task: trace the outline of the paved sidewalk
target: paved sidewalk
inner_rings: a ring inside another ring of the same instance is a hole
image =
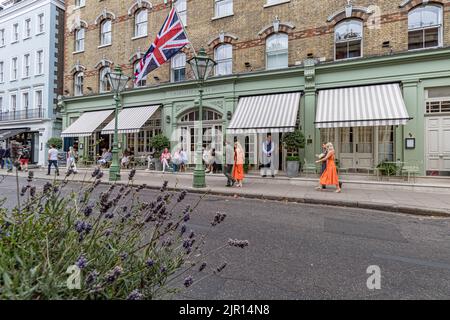
[[[185,189],[191,192],[238,197],[243,197],[292,202],[372,209],[386,211],[410,214],[433,216],[443,216],[450,217],[450,186],[425,186],[395,183],[381,183],[361,181],[344,181],[342,194],[336,194],[333,188],[323,191],[314,190],[318,180],[314,178],[302,178],[290,179],[281,177],[276,179],[268,178],[264,179],[256,176],[249,176],[245,179],[243,188],[230,188],[225,186],[226,178],[221,174],[206,174],[207,188],[203,189],[192,189],[192,173],[171,173],[149,172],[137,170],[134,180],[136,184],[145,184],[150,188],[160,188],[164,180],[168,180],[170,189]],[[92,168],[85,170],[80,170],[78,174],[70,177],[71,180],[81,181],[91,179]],[[36,178],[47,179],[52,179],[55,177],[45,175],[46,172],[42,169],[33,170]],[[128,182],[128,171],[122,171],[122,183]],[[104,176],[103,181],[108,182],[108,171],[104,170]],[[27,176],[22,171],[19,176]],[[64,178],[62,173],[59,179]],[[0,174],[6,174],[1,170]]]

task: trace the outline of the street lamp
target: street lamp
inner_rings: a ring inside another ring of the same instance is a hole
[[[193,178],[193,188],[202,188],[206,187],[205,178],[205,171],[202,162],[202,156],[203,128],[202,124],[203,118],[203,107],[202,103],[203,95],[203,88],[204,82],[208,77],[216,63],[214,60],[208,57],[204,48],[201,48],[198,54],[192,58],[187,61],[187,62],[191,67],[193,71],[195,78],[198,82],[199,86],[199,119],[197,129],[197,142],[196,147],[195,168]]]
[[[113,72],[107,72],[107,78],[111,85],[112,91],[114,92],[115,110],[115,120],[114,133],[112,155],[112,162],[110,167],[109,178],[110,181],[116,181],[120,180],[120,166],[119,159],[118,136],[118,117],[120,105],[120,93],[124,90],[126,85],[130,78],[122,73],[120,66],[116,66]]]

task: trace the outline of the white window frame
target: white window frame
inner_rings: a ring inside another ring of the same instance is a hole
[[[78,8],[85,7],[85,0],[75,0],[75,7]]]
[[[226,44],[217,45],[214,50],[214,59],[217,63],[215,67],[215,75],[218,76],[222,76],[229,75],[233,73],[233,48],[231,44],[224,43]],[[231,55],[230,57],[226,56],[227,57],[221,58],[219,56],[219,51],[221,50],[225,50],[227,49],[231,49]],[[226,64],[226,65],[231,64],[231,68],[230,72],[221,72],[221,68],[221,67]]]
[[[18,61],[18,57],[16,56],[11,58],[11,81],[17,81],[19,76],[19,70]]]
[[[425,36],[423,35],[423,48],[410,49],[408,48],[408,51],[426,50],[428,49],[439,48],[443,46],[443,32],[444,10],[443,6],[435,3],[430,3],[424,6],[418,6],[412,9],[408,13],[408,46],[409,48],[409,33],[416,31],[422,31],[424,35],[427,29],[431,29],[438,28],[438,42],[439,42],[437,46],[429,47],[424,47],[425,41]],[[439,8],[439,19],[438,24],[431,25],[418,27],[414,28],[410,28],[409,21],[410,15],[415,11],[423,9],[427,7],[432,7],[430,6]]]
[[[75,73],[73,77],[74,85],[74,96],[81,96],[85,93],[83,93],[84,89],[84,73],[80,71],[80,72]],[[81,80],[81,81],[78,80],[82,79]]]
[[[17,43],[19,41],[20,35],[20,29],[19,22],[18,24],[17,22],[13,24],[12,29],[12,36],[11,43]]]
[[[215,6],[214,13],[215,11],[215,16],[213,19],[221,18],[231,16],[234,14],[234,7],[233,0],[215,0]],[[224,11],[226,12],[222,12],[222,7],[228,8],[225,10]]]
[[[32,38],[31,37],[31,31],[32,33],[31,26],[31,18],[26,18],[24,22],[24,40]]]
[[[108,85],[110,88],[110,84],[108,79],[106,75],[107,75],[107,73],[111,71],[110,67],[106,67],[108,66],[101,68],[99,71],[99,92],[102,93],[106,93],[111,91],[111,87],[108,91],[107,89]],[[105,87],[106,85],[106,89]]]
[[[269,70],[288,68],[289,66],[289,39],[288,34],[284,33],[274,33],[266,38],[265,54],[266,62],[266,69]],[[287,39],[287,48],[269,51],[268,48],[269,43],[272,38],[280,37],[281,36]],[[273,56],[282,55],[287,55],[286,64],[282,66],[269,66],[269,55]]]
[[[138,88],[145,87],[147,84],[147,79],[146,77],[144,78],[140,81],[136,83],[137,82],[133,82],[134,84],[134,88]],[[137,69],[137,65],[140,61],[141,60],[137,60],[133,63],[133,67],[134,69],[132,70],[136,70]]]
[[[36,35],[39,35],[44,33],[45,31],[45,17],[44,13],[40,13],[37,15],[37,19],[36,24],[37,24]]]
[[[43,75],[44,73],[44,50],[42,49],[36,51],[36,68],[35,70],[36,76]],[[40,62],[39,57],[41,57],[41,61]]]
[[[175,5],[177,11],[182,22],[185,27],[187,26],[187,0],[176,0]]]
[[[23,60],[22,77],[25,78],[29,78],[31,75],[31,55],[30,53],[26,53],[25,55],[24,53]]]
[[[0,83],[4,83],[5,82],[4,71],[5,66],[4,61],[0,61]]]
[[[43,89],[41,88],[37,89],[35,89],[34,94],[34,108],[37,109],[43,110]]]
[[[3,111],[4,97],[3,95],[0,95],[0,115],[1,113],[5,113],[8,111],[4,110]]]
[[[145,8],[143,8],[136,12],[136,13],[134,17],[135,18],[134,23],[134,38],[138,38],[145,37],[148,35],[148,10]],[[145,32],[140,33],[139,31],[141,26],[142,27],[145,26]],[[145,17],[142,21],[138,19],[141,17]]]
[[[291,1],[289,0],[266,0],[266,3],[263,7],[265,8],[274,6],[282,4],[288,3]]]
[[[10,94],[10,111],[17,111],[17,107],[18,103],[17,98],[17,92],[15,92]],[[14,104],[13,102],[14,100]]]
[[[4,28],[2,29],[0,29],[0,47],[4,47],[6,44],[6,37],[5,39],[6,33]]]
[[[187,58],[185,53],[181,52],[174,56],[171,60],[171,82],[181,82],[186,80],[186,62]],[[173,72],[184,69],[185,69],[185,76],[183,80],[175,81],[175,76]],[[177,64],[182,60],[184,60],[184,66],[180,64]],[[184,59],[181,58],[184,56]]]
[[[82,27],[80,28],[75,30],[75,53],[82,52],[84,52],[85,46],[85,41],[86,31],[84,27]],[[79,35],[82,31],[82,37],[83,38],[79,37]]]
[[[21,106],[20,110],[29,110],[30,108],[30,95],[29,91],[22,91],[21,94]]]
[[[337,24],[334,28],[334,60],[337,61],[342,61],[362,58],[364,55],[364,24],[361,20],[355,19],[345,19]],[[339,41],[337,41],[336,36],[336,29],[341,25],[352,21],[357,22],[360,24],[361,28],[361,37],[355,38]],[[337,59],[336,54],[337,54],[336,45],[339,43],[347,43],[347,55],[348,53],[348,46],[351,41],[360,41],[360,56],[356,57],[350,57],[341,59]]]
[[[100,47],[113,45],[112,44],[112,20],[110,19],[106,19],[102,21],[100,25]],[[105,31],[105,25],[108,24],[109,22],[110,27],[108,31]],[[109,43],[105,42],[106,36],[108,33],[109,35]]]

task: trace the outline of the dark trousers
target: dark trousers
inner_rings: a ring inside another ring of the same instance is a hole
[[[52,164],[55,167],[57,175],[58,173],[59,175],[58,162],[57,160],[49,160],[48,169],[48,175],[50,175],[51,169]]]
[[[3,158],[0,158],[0,168],[3,169],[4,167],[4,162]]]
[[[232,176],[233,165],[229,164],[227,164],[224,169],[224,174],[227,178],[227,185],[233,185],[231,184],[235,181],[234,180]]]

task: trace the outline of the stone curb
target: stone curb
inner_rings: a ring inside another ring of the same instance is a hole
[[[209,189],[195,189],[191,187],[187,188],[175,187],[168,187],[168,190],[175,191],[185,190],[190,193],[195,194],[207,194],[217,196],[222,196],[226,197],[275,201],[281,202],[300,203],[314,205],[321,205],[337,207],[366,209],[387,212],[397,213],[420,216],[450,218],[450,210],[425,208],[421,207],[415,207],[395,204],[391,205],[384,203],[366,202],[330,199],[323,199],[308,197],[290,197],[274,196],[259,194],[239,194],[232,192],[216,191]],[[159,190],[161,186],[152,186],[146,185],[146,189],[153,190]],[[37,177],[34,179],[49,180],[49,178],[41,177]],[[126,185],[128,182],[117,182],[118,185]],[[102,181],[101,184],[111,184],[107,181]]]

